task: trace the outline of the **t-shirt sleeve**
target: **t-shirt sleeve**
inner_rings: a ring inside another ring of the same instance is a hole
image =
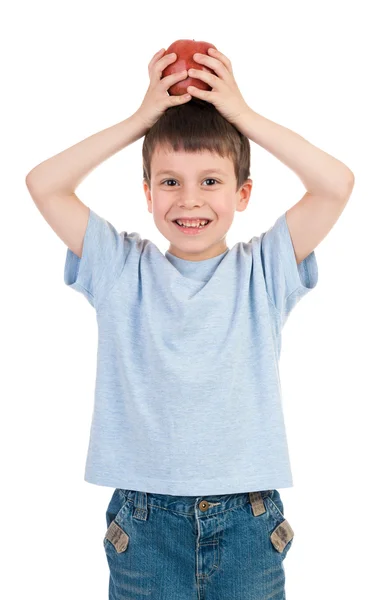
[[[318,279],[318,269],[315,252],[311,252],[301,263],[297,264],[291,237],[286,218],[286,212],[280,216],[269,230],[262,234],[261,239],[260,252],[267,292],[272,302],[282,317],[283,324],[297,303],[316,286]]]
[[[125,232],[119,234],[112,224],[90,209],[89,217],[84,239],[81,259],[68,248],[66,255],[64,273],[64,281],[66,285],[83,294],[92,306],[96,309],[105,298],[121,273],[129,250],[134,241],[135,233],[128,237]]]

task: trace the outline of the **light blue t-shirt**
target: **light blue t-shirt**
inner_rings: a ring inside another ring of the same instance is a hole
[[[281,346],[281,330],[293,308],[318,282],[318,269],[314,250],[298,266],[284,212],[268,231],[246,242],[239,242],[219,256],[201,261],[189,261],[178,258],[168,252],[164,256],[155,244],[136,233],[118,232],[113,225],[90,209],[81,260],[67,248],[64,277],[65,284],[82,293],[95,309],[98,329],[97,367],[94,406],[84,480],[92,484],[162,494],[195,496],[240,493],[293,486],[282,406],[279,361]]]

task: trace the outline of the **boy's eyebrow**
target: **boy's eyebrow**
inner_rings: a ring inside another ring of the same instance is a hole
[[[215,168],[211,169],[206,169],[200,172],[200,176],[208,173],[218,173],[223,175],[227,175],[228,174],[224,171],[218,168]],[[175,171],[166,169],[164,170],[159,171],[154,175],[157,177],[163,174],[172,174],[178,176],[178,173]]]

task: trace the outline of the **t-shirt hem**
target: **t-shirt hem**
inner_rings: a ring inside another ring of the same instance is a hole
[[[150,493],[170,495],[194,496],[232,494],[293,487],[293,482],[292,478],[283,479],[274,476],[270,478],[256,478],[252,480],[246,481],[241,480],[237,482],[220,482],[216,483],[212,480],[207,482],[200,480],[198,484],[182,482],[174,482],[143,478],[132,480],[127,480],[105,477],[98,477],[86,474],[83,479],[87,482],[96,485],[129,490],[144,491]]]

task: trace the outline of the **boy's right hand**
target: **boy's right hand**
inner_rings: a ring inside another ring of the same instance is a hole
[[[148,67],[150,82],[148,89],[140,108],[136,111],[136,115],[141,119],[146,128],[150,129],[157,121],[167,108],[188,102],[191,98],[191,94],[175,96],[168,94],[168,89],[177,82],[187,78],[188,74],[186,70],[182,72],[174,73],[161,79],[163,70],[178,58],[175,53],[167,54],[163,55],[166,50],[162,49],[154,55],[150,62]]]

